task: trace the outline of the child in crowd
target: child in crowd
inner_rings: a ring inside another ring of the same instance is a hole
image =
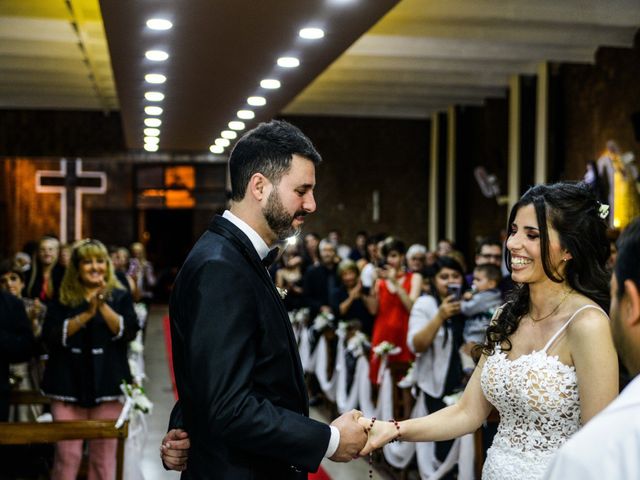
[[[492,264],[477,265],[473,272],[473,286],[472,291],[467,293],[461,303],[461,313],[466,316],[463,334],[464,343],[462,349],[463,353],[472,356],[473,347],[477,344],[483,344],[485,339],[485,333],[496,308],[502,304],[502,294],[498,287],[502,277],[500,268]]]

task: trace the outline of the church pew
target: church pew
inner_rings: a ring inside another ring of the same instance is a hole
[[[124,444],[128,434],[128,421],[119,429],[115,429],[115,420],[82,420],[80,421],[58,421],[45,423],[29,422],[10,423],[6,422],[0,422],[0,445],[26,445],[40,443],[53,443],[66,440],[117,438],[116,460],[116,480],[123,480]]]

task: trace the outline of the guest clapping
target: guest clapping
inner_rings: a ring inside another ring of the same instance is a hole
[[[117,419],[123,405],[118,400],[121,395],[120,385],[123,380],[130,382],[131,378],[127,357],[127,343],[135,337],[138,325],[130,294],[117,280],[107,251],[103,244],[96,240],[85,240],[78,243],[73,250],[69,267],[66,272],[60,288],[60,298],[50,306],[43,329],[43,338],[49,349],[49,359],[45,371],[42,386],[44,393],[52,398],[52,413],[55,420],[102,419]],[[90,440],[89,445],[89,478],[112,478],[114,474],[116,441],[110,440]],[[58,442],[52,476],[53,479],[75,478],[82,458],[82,440]]]

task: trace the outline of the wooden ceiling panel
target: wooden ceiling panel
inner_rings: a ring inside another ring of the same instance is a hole
[[[465,95],[451,95],[454,104],[506,92],[508,78],[513,75],[535,73],[540,62],[548,61],[593,63],[598,46],[631,47],[635,33],[640,25],[640,3],[636,0],[616,0],[609,2],[594,0],[541,0],[534,2],[527,0],[403,0],[396,6],[285,109],[287,113],[335,114],[384,116],[385,107],[389,116],[416,115],[416,111],[402,102],[396,103],[379,98],[379,89],[386,88],[396,100],[423,99],[431,97],[436,104],[442,91],[432,86],[446,87],[451,86],[466,89]]]

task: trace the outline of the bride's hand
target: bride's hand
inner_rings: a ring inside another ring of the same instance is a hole
[[[366,444],[359,454],[361,456],[366,456],[371,452],[382,447],[397,437],[398,433],[396,426],[391,422],[380,421],[376,420],[371,429],[371,419],[363,417],[360,417],[358,421],[363,428],[368,432],[368,439]]]

